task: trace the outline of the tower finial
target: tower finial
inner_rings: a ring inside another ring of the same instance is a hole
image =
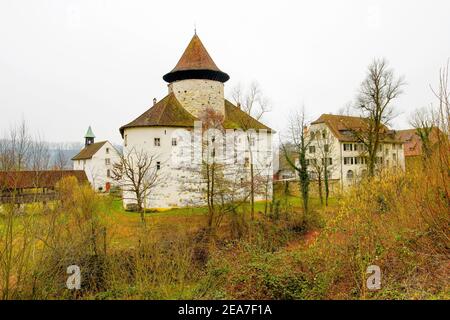
[[[194,35],[197,35],[196,29],[197,30],[195,21],[194,23]]]

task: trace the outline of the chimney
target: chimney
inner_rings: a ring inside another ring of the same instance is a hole
[[[155,98],[153,98],[153,105],[155,105],[157,101],[157,99]]]

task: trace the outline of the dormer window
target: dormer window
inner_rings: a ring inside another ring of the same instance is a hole
[[[106,154],[109,154],[109,148],[106,148]]]

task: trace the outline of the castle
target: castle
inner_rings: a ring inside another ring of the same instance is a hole
[[[119,128],[123,141],[123,152],[125,157],[145,153],[153,159],[159,176],[158,181],[145,196],[144,206],[148,208],[167,208],[206,204],[203,188],[202,169],[205,154],[202,150],[204,121],[208,114],[220,119],[221,127],[216,133],[208,136],[209,145],[214,145],[213,154],[221,154],[225,175],[233,179],[236,184],[244,187],[249,178],[250,167],[253,175],[257,174],[259,179],[267,182],[264,192],[258,190],[255,195],[255,199],[271,199],[272,191],[272,130],[243,111],[240,107],[233,104],[224,98],[224,83],[230,79],[229,75],[219,69],[208,53],[197,34],[195,34],[173,70],[162,77],[168,84],[168,95],[159,101],[153,100],[153,106],[134,120]],[[133,205],[137,202],[132,191],[123,187],[123,200],[125,208]]]

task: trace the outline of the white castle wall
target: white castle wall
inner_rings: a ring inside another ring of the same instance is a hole
[[[205,205],[205,195],[202,189],[201,160],[202,152],[200,148],[204,146],[199,142],[193,146],[192,141],[201,137],[201,125],[199,129],[189,128],[157,127],[127,128],[124,132],[124,155],[135,151],[139,152],[144,151],[150,156],[156,156],[162,167],[158,172],[158,183],[149,193],[144,205],[148,208],[166,208]],[[232,130],[226,133],[222,140],[217,134],[215,141],[217,157],[221,156],[220,146],[228,147],[222,154],[226,164],[224,173],[238,184],[241,179],[248,179],[249,168],[244,166],[245,158],[253,158],[256,174],[267,177],[271,183],[273,169],[272,158],[272,138],[271,133],[262,132],[258,134],[254,133],[255,143],[251,148],[253,157],[250,157],[246,143],[246,134]],[[135,203],[132,192],[124,192],[124,206]],[[154,138],[160,138],[160,146],[155,146]],[[272,188],[269,182],[269,198],[272,198]],[[259,194],[256,200],[263,200],[265,195]],[[174,137],[177,141],[177,146],[171,145]]]

